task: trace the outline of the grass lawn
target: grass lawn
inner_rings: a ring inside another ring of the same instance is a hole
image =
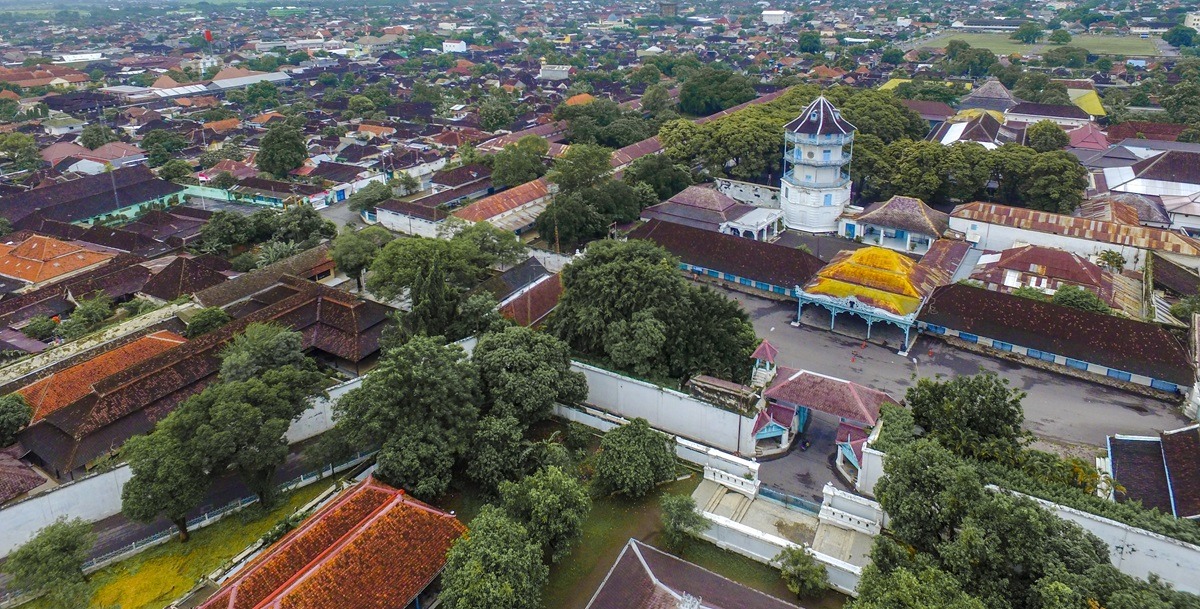
[[[667,551],[660,540],[660,522],[659,495],[637,501],[615,498],[602,498],[594,501],[589,517],[584,526],[583,537],[569,557],[551,568],[550,579],[543,598],[543,606],[547,609],[584,609],[626,543],[631,537]],[[775,569],[736,554],[724,551],[703,540],[692,540],[685,550],[683,558],[745,585],[785,600],[795,602]],[[693,474],[691,478],[663,486],[662,493],[689,495],[700,483],[700,474]],[[808,609],[836,609],[844,605],[845,597],[832,592],[824,597],[802,603]]]
[[[329,481],[322,481],[302,488],[286,496],[280,504],[265,515],[253,509],[229,516],[214,524],[194,532],[186,544],[173,540],[98,571],[91,576],[95,591],[91,607],[119,607],[123,609],[160,609],[192,588],[199,579],[211,572],[236,555],[297,509],[311,501],[331,485]],[[37,600],[23,606],[29,609],[45,609],[45,602]]]
[[[922,42],[920,46],[943,47],[951,40],[963,40],[973,47],[986,48],[998,54],[1025,53],[1040,52],[1052,47],[1044,42],[1032,45],[1024,44],[1009,38],[1008,34],[994,33],[956,33],[944,35]],[[1080,35],[1073,38],[1070,45],[1084,48],[1094,54],[1131,55],[1158,55],[1158,49],[1152,39],[1144,39],[1134,36],[1123,36]]]

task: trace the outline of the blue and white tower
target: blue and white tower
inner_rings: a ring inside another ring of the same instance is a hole
[[[812,233],[836,232],[838,219],[850,201],[851,183],[847,166],[851,159],[855,129],[824,96],[820,96],[805,108],[801,115],[785,126],[785,142],[780,200],[787,228]]]

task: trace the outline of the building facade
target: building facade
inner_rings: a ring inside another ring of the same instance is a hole
[[[820,96],[807,107],[800,116],[785,126],[785,140],[780,202],[787,228],[812,233],[836,232],[839,219],[849,202],[851,193],[850,176],[846,168],[851,159],[855,129],[825,97]]]

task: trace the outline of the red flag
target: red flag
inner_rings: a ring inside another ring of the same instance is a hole
[[[205,30],[204,33],[204,37],[207,42],[212,43],[213,41],[213,36],[210,30]]]

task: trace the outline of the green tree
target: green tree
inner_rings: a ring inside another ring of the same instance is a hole
[[[568,346],[553,336],[524,327],[514,326],[481,337],[473,353],[473,360],[478,367],[483,399],[494,414],[514,417],[527,426],[548,418],[556,403],[574,404],[583,401],[587,394],[586,379],[582,373],[571,370],[571,354]]]
[[[162,129],[155,129],[148,132],[142,139],[140,143],[141,148],[147,152],[148,164],[152,167],[162,166],[172,159],[174,155],[188,146],[188,141],[180,134]]]
[[[192,177],[193,173],[193,167],[186,161],[178,159],[174,159],[167,162],[160,167],[158,171],[158,177],[164,180],[173,181],[178,181],[182,179]]]
[[[46,315],[39,315],[30,319],[28,323],[21,329],[22,333],[32,339],[45,342],[52,338],[57,333],[59,324]]]
[[[118,141],[116,134],[109,128],[100,124],[90,124],[84,128],[80,135],[79,139],[80,145],[90,150],[94,150],[107,143]]]
[[[363,118],[374,112],[376,105],[370,98],[363,95],[356,95],[349,98],[347,105],[347,109],[351,116]]]
[[[337,422],[336,430],[351,446],[382,446],[379,461],[379,476],[424,498],[435,498],[447,489],[454,461],[468,454],[478,419],[478,373],[459,346],[441,344],[434,338],[416,336],[404,344],[386,351],[372,374],[368,375],[361,386],[343,396],[336,404]]]
[[[883,51],[881,59],[883,62],[894,66],[903,63],[905,54],[903,50],[895,47],[889,47]]]
[[[662,531],[663,538],[667,546],[677,552],[682,550],[689,538],[698,536],[710,526],[709,522],[700,513],[694,500],[691,496],[683,495],[665,494],[660,498]]]
[[[1084,288],[1073,285],[1064,285],[1056,291],[1051,300],[1053,303],[1074,308],[1093,313],[1108,314],[1112,312],[1111,308],[1093,292]]]
[[[208,182],[206,186],[213,188],[226,190],[237,184],[237,179],[229,171],[222,171],[210,180]]]
[[[71,520],[61,518],[39,531],[33,538],[9,554],[2,569],[11,576],[10,589],[20,590],[36,594],[43,594],[54,609],[73,609],[87,605],[90,595],[87,579],[83,571],[83,565],[97,538],[90,524],[79,518]]]
[[[796,546],[790,546],[783,549],[774,559],[780,564],[781,574],[789,590],[800,598],[813,598],[824,592],[828,584],[828,579],[825,567],[814,558],[804,547]]]
[[[543,550],[522,525],[507,516],[497,507],[485,506],[469,525],[470,534],[458,540],[448,553],[442,579],[443,588],[440,598],[446,609],[540,609],[542,603],[541,594],[548,577],[548,569],[542,561]]]
[[[249,218],[239,213],[222,210],[215,212],[201,229],[200,234],[201,248],[207,252],[224,254],[233,248],[250,242],[254,237],[254,229]]]
[[[565,154],[556,159],[547,177],[552,182],[558,185],[561,192],[568,193],[594,186],[607,179],[612,169],[610,163],[611,153],[609,149],[597,145],[579,144],[570,146]]]
[[[1061,150],[1069,145],[1070,137],[1057,124],[1049,120],[1041,120],[1028,127],[1026,131],[1026,137],[1027,145],[1040,153],[1056,150]]]
[[[1042,25],[1037,22],[1030,21],[1021,24],[1018,29],[1011,34],[1010,38],[1026,44],[1035,44],[1043,35],[1044,31]]]
[[[581,539],[584,523],[591,506],[586,489],[579,481],[563,472],[560,468],[551,466],[542,469],[518,482],[507,481],[500,484],[500,505],[515,520],[524,524],[532,540],[539,544],[548,560],[553,563],[558,562],[569,555],[572,546]]]
[[[322,217],[316,209],[307,204],[296,204],[288,207],[275,217],[274,231],[270,238],[275,241],[292,242],[299,244],[301,249],[307,249],[314,246],[322,240],[332,238],[337,235],[336,225]]]
[[[640,99],[640,110],[645,113],[653,117],[657,117],[669,110],[673,104],[670,94],[667,88],[660,84],[654,84],[647,87]]]
[[[519,478],[525,473],[523,469],[526,445],[524,438],[525,426],[514,417],[489,415],[481,418],[472,443],[471,455],[466,470],[467,476],[488,493],[494,493],[499,490],[501,483]]]
[[[424,273],[417,276],[409,291],[410,309],[403,317],[405,328],[411,334],[422,334],[430,336],[438,336],[445,335],[455,321],[459,302],[459,291],[447,281],[447,275],[439,256],[428,261],[428,265]]]
[[[428,276],[430,265],[434,259],[438,259],[451,286],[464,290],[472,286],[482,275],[482,270],[473,264],[469,249],[449,240],[437,239],[411,238],[393,240],[383,247],[372,263],[366,283],[367,289],[377,296],[387,300],[398,298],[413,287],[419,277]]]
[[[447,220],[439,230],[438,238],[449,238],[453,247],[471,264],[481,269],[498,265],[512,265],[527,259],[528,249],[512,232],[497,227],[487,222],[463,222],[456,218]]]
[[[751,100],[756,96],[752,81],[747,77],[728,70],[706,65],[688,78],[681,87],[679,106],[683,112],[698,116],[705,116]]]
[[[892,161],[889,193],[918,198],[930,202],[944,188],[945,180],[939,172],[929,170],[942,165],[948,149],[937,142],[926,141],[898,140],[887,146],[886,154]]]
[[[218,328],[233,320],[229,314],[219,307],[207,307],[195,313],[188,322],[185,334],[186,338],[194,338]]]
[[[933,566],[927,566],[913,570],[903,567],[886,572],[873,565],[867,565],[857,591],[860,596],[849,605],[853,609],[985,609],[984,603],[965,592],[954,577]]]
[[[1118,250],[1103,250],[1097,256],[1099,265],[1114,273],[1118,273],[1122,271],[1127,263],[1125,258]]]
[[[604,220],[596,210],[586,203],[583,196],[577,192],[557,195],[536,220],[536,228],[554,247],[555,251],[568,252],[575,246],[604,234],[605,228]]]
[[[1070,33],[1063,29],[1057,29],[1052,32],[1048,38],[1049,42],[1055,45],[1064,45],[1068,44],[1072,41],[1072,37]]]
[[[186,438],[178,438],[169,414],[160,427],[148,435],[133,437],[122,446],[122,453],[131,470],[132,477],[122,489],[122,512],[128,519],[149,524],[162,516],[175,525],[181,542],[187,542],[190,537],[186,516],[204,501],[211,482],[211,472],[205,470],[202,455],[190,447]]]
[[[548,144],[543,138],[533,135],[522,137],[517,143],[505,145],[504,149],[491,157],[493,172],[492,178],[495,185],[502,188],[514,186],[537,179],[546,173],[546,167],[542,160],[548,152]]]
[[[969,48],[961,52],[951,61],[947,67],[948,72],[955,75],[969,76],[975,78],[986,76],[998,62],[996,56],[992,51],[982,48]]]
[[[35,139],[30,135],[23,133],[14,132],[6,134],[0,134],[0,153],[13,162],[15,170],[30,171],[40,169],[44,163]]]
[[[1179,48],[1190,47],[1196,45],[1196,30],[1182,25],[1176,25],[1162,35],[1162,39],[1172,46]]]
[[[1024,72],[1016,82],[1012,92],[1016,96],[1021,99],[1030,102],[1061,105],[1070,105],[1071,103],[1067,89],[1062,82],[1052,81],[1047,74],[1036,72]]]
[[[513,102],[498,96],[491,96],[480,104],[478,112],[481,128],[487,132],[510,128],[516,117]]]
[[[689,285],[678,272],[677,261],[656,244],[639,240],[624,242],[607,240],[591,243],[586,257],[568,266],[563,273],[564,293],[547,329],[576,350],[609,359],[623,369],[647,376],[689,377],[696,374],[709,374],[735,380],[745,379],[750,372],[746,362],[757,343],[747,315],[738,305],[708,290]]]
[[[657,84],[662,79],[663,75],[660,69],[655,64],[646,64],[632,71],[626,80],[631,84],[642,84],[648,87]]]
[[[934,441],[922,439],[910,444],[890,449],[884,465],[884,476],[875,486],[875,494],[890,519],[890,529],[897,539],[923,552],[932,552],[944,542],[953,538],[955,532],[974,506],[981,501],[985,492],[977,471]]]
[[[300,369],[312,368],[312,362],[304,354],[303,335],[277,323],[256,323],[248,324],[243,332],[235,336],[220,353],[222,364],[220,370],[220,379],[225,382],[245,381],[258,377],[268,370],[290,366]]]
[[[1021,199],[1028,208],[1063,214],[1070,214],[1082,203],[1088,183],[1088,170],[1070,153],[1060,150],[1037,154],[1029,168],[1019,191]]]
[[[643,497],[655,489],[657,484],[672,479],[676,471],[672,439],[651,428],[646,419],[636,418],[625,425],[607,432],[601,440],[600,450],[595,459],[596,475],[595,482],[605,491],[618,493],[633,498]]]
[[[686,167],[675,164],[670,157],[660,154],[643,156],[636,160],[624,170],[623,181],[631,184],[642,183],[647,184],[653,188],[658,200],[666,200],[685,189],[692,184],[692,176]]]
[[[267,172],[278,177],[285,177],[293,170],[301,166],[308,157],[308,153],[304,135],[299,129],[287,126],[280,126],[270,129],[261,141],[259,152],[256,157],[256,162],[260,170]]]
[[[371,226],[359,231],[345,229],[334,239],[330,253],[330,257],[341,271],[354,277],[359,291],[363,289],[362,274],[370,266],[382,247],[393,239],[392,234],[381,226]]]
[[[379,203],[392,198],[393,194],[391,187],[382,182],[373,182],[350,195],[347,201],[348,208],[357,213],[372,209]]]
[[[112,314],[112,299],[102,292],[97,292],[89,298],[82,298],[78,300],[76,307],[72,312],[70,317],[59,325],[59,333],[65,340],[75,340],[99,328]]]
[[[798,50],[802,53],[809,53],[813,54],[822,52],[825,49],[821,39],[820,33],[815,31],[804,31],[799,34],[798,39]]]
[[[22,395],[17,393],[11,393],[0,398],[0,447],[6,447],[16,442],[16,434],[23,428],[30,423],[33,413],[33,409]]]
[[[960,455],[982,459],[1012,463],[1030,439],[1029,433],[1023,430],[1024,415],[1021,403],[1025,395],[1022,391],[1010,387],[1008,381],[992,373],[981,373],[971,376],[957,376],[944,382],[923,378],[906,391],[905,401],[912,411],[915,422],[927,431],[928,436],[939,441],[941,445]]]

